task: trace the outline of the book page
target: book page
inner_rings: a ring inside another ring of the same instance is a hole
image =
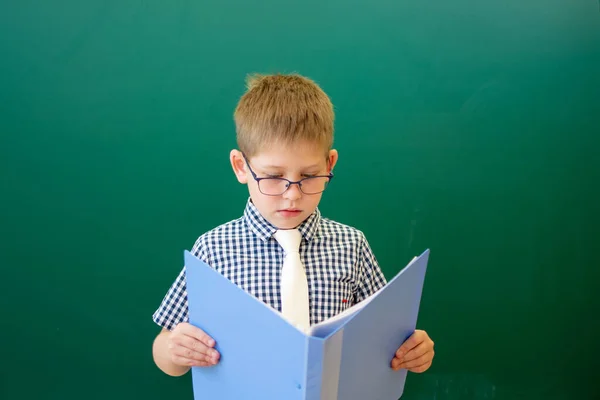
[[[307,334],[315,337],[324,338],[335,332],[339,328],[344,325],[345,322],[358,312],[382,290],[380,289],[364,300],[358,303],[353,305],[340,313],[316,324],[312,326],[308,329]],[[414,257],[407,265],[408,267],[418,257]]]

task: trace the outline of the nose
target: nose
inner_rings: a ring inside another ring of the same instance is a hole
[[[302,197],[302,193],[300,189],[299,183],[292,183],[288,188],[283,194],[284,198],[291,200],[296,200]]]

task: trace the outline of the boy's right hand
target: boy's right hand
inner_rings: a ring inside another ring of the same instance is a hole
[[[184,322],[177,325],[170,333],[167,340],[168,353],[173,363],[183,366],[203,366],[203,367],[215,365],[219,361],[220,354],[214,349],[215,341],[201,329],[190,324]]]

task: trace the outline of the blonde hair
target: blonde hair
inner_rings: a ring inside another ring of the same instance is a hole
[[[274,144],[293,145],[302,142],[319,147],[327,154],[333,143],[334,121],[334,112],[332,103],[324,91],[311,79],[295,74],[256,75],[248,75],[247,82],[247,91],[241,98],[235,110],[234,117],[236,128],[237,143],[240,150],[250,157],[254,156],[264,148]]]

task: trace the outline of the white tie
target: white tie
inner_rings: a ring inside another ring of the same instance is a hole
[[[281,279],[280,283],[281,289],[282,311],[283,316],[292,324],[305,332],[310,327],[309,306],[308,286],[307,279],[304,267],[300,259],[299,250],[301,239],[301,233],[296,229],[278,231],[273,235],[285,252],[285,257],[281,273]]]

